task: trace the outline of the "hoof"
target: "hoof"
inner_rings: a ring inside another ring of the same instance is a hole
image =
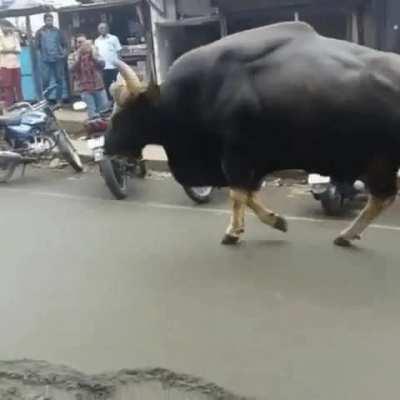
[[[223,238],[221,242],[221,244],[226,245],[234,245],[238,243],[239,239],[240,238],[236,236],[232,236],[228,234],[226,234]]]
[[[273,226],[276,229],[283,232],[287,232],[288,230],[288,224],[286,220],[282,217],[281,216],[277,216],[277,219]]]
[[[352,245],[351,241],[340,236],[335,239],[334,244],[341,247],[351,247]]]

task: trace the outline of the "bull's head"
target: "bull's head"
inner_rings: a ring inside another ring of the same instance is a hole
[[[156,122],[158,119],[158,112],[157,107],[159,91],[158,87],[151,85],[147,88],[143,86],[136,74],[129,66],[121,61],[117,61],[116,65],[119,69],[120,73],[116,82],[111,85],[110,90],[115,102],[114,112],[112,117],[109,131],[106,136],[105,145],[105,152],[110,155],[126,155],[139,156],[144,146],[157,142],[156,138],[158,135],[157,131],[159,127]]]

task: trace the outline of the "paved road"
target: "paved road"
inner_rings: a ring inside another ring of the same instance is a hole
[[[127,202],[112,201],[100,178],[93,172],[77,177],[66,171],[29,170],[26,178],[0,188],[1,254],[0,304],[1,328],[0,359],[31,358],[66,364],[90,373],[125,368],[160,366],[200,376],[237,393],[264,399],[331,400],[396,398],[400,390],[398,371],[400,363],[398,340],[400,333],[400,210],[397,206],[378,222],[356,249],[335,248],[331,241],[346,222],[324,220],[318,206],[301,188],[273,188],[268,191],[270,205],[291,216],[289,235],[285,236],[266,227],[250,216],[245,241],[237,248],[222,247],[219,243],[227,223],[225,191],[218,192],[214,202],[206,207],[194,207],[175,183],[168,179],[138,182]]]

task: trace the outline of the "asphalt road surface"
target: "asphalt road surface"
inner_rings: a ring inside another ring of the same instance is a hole
[[[244,240],[238,247],[224,247],[219,244],[229,219],[226,191],[218,191],[213,202],[205,206],[194,206],[173,180],[154,177],[145,181],[134,181],[130,199],[120,202],[113,200],[95,170],[79,177],[69,171],[29,170],[26,177],[0,187],[1,222],[0,331],[0,360],[30,358],[65,364],[89,373],[140,367],[162,367],[203,377],[239,394],[263,399],[330,400],[396,398],[400,390],[398,374],[400,363],[400,210],[398,204],[375,224],[355,248],[345,249],[333,246],[332,240],[346,224],[345,220],[326,219],[303,186],[271,188],[266,191],[269,206],[289,216],[289,233],[285,235],[272,230],[249,215]]]

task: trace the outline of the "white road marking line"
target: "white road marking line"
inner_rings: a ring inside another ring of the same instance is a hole
[[[22,193],[30,195],[57,198],[80,201],[97,202],[110,202],[127,205],[126,206],[132,205],[152,208],[172,210],[198,212],[220,215],[230,215],[231,211],[227,209],[222,209],[205,207],[176,205],[156,202],[124,201],[109,199],[94,198],[87,196],[82,196],[53,192],[39,191],[14,188],[6,188],[2,187],[0,191],[5,192],[18,193]],[[330,223],[335,222],[343,223],[349,221],[342,219],[331,219],[315,218],[285,215],[285,218],[290,221],[313,223]],[[371,228],[381,230],[400,232],[400,226],[380,224],[373,224],[368,227]],[[252,213],[247,215],[255,217]]]

